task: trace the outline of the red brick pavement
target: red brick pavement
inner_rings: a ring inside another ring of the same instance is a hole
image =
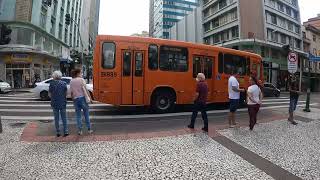
[[[141,132],[133,133],[126,133],[114,135],[94,135],[96,134],[79,136],[77,135],[70,135],[67,137],[44,136],[38,136],[37,134],[38,124],[35,122],[30,122],[24,129],[20,138],[20,141],[27,142],[87,142],[108,141],[123,140],[142,139],[146,139],[162,137],[166,137],[183,135],[192,134],[202,133],[201,129],[195,129],[193,130],[186,128],[170,130],[170,131],[151,132],[147,132],[139,133]],[[228,128],[228,124],[221,125],[217,125],[213,123],[209,123],[209,129],[208,136],[213,137],[219,136],[218,130],[224,129]],[[268,117],[263,117],[263,119],[258,119],[258,123],[262,123],[285,119],[287,118],[287,114],[276,115],[272,114]],[[247,127],[249,122],[240,121],[237,127]]]

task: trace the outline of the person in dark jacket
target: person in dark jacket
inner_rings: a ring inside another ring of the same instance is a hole
[[[68,130],[67,119],[66,115],[66,111],[67,97],[66,99],[67,93],[67,83],[61,80],[63,74],[59,71],[54,71],[52,75],[53,80],[50,82],[49,91],[51,98],[51,106],[53,110],[54,115],[54,119],[56,131],[56,136],[60,138],[60,134],[59,121],[61,116],[62,124],[63,122],[63,127],[64,137],[68,136],[69,135]]]
[[[204,126],[202,129],[203,131],[208,132],[208,120],[206,110],[206,104],[208,93],[208,86],[205,80],[205,75],[202,73],[198,73],[196,80],[197,80],[196,92],[194,100],[194,107],[191,119],[191,123],[187,127],[193,129],[198,112],[201,111],[203,122],[204,120]]]
[[[289,109],[289,116],[288,121],[292,123],[293,125],[297,125],[297,122],[294,121],[294,111],[296,110],[297,102],[298,104],[299,95],[302,93],[299,90],[299,83],[294,75],[291,75],[289,83],[290,100]]]

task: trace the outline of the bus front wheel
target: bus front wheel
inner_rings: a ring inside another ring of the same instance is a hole
[[[152,109],[157,113],[165,113],[169,112],[173,109],[174,105],[175,99],[173,94],[169,92],[164,92],[160,91],[160,92],[155,93],[152,99]]]

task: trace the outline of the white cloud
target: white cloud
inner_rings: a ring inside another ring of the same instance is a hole
[[[316,17],[319,13],[320,15],[320,0],[299,0],[300,9],[301,15],[301,21],[304,22],[311,18]]]
[[[118,35],[130,35],[134,33],[140,33],[143,31],[149,31],[149,0],[101,0],[100,9],[99,33],[99,34]]]

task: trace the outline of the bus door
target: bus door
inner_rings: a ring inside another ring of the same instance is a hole
[[[262,73],[261,69],[262,67],[260,62],[251,61],[251,72],[254,72],[258,80],[261,78],[261,71]]]
[[[143,89],[144,85],[143,72],[143,65],[144,57],[145,53],[142,51],[122,50],[122,68],[121,89],[121,94],[122,104],[127,105],[132,105],[130,104],[139,105],[143,104]]]
[[[202,73],[205,75],[207,84],[208,86],[208,96],[207,101],[211,101],[212,100],[213,84],[212,78],[213,76],[213,71],[214,57],[200,56],[195,55],[194,57],[193,55],[193,75],[194,79],[196,77],[198,73]]]

